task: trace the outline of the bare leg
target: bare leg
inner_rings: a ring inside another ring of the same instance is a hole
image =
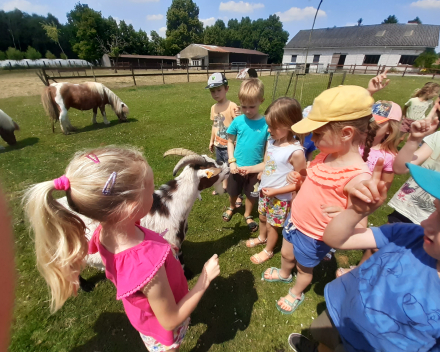
[[[94,107],[93,110],[92,124],[96,124],[97,123],[96,119],[97,113],[97,107]]]
[[[280,272],[281,278],[286,279],[289,277],[293,269],[297,263],[294,254],[293,249],[293,245],[287,241],[283,237],[283,242],[281,250],[281,257],[282,255],[281,263],[281,267]],[[265,271],[264,276],[267,279],[275,279],[279,278],[277,271],[273,271],[273,275],[270,275],[270,268]]]
[[[235,202],[237,198],[237,196],[233,197],[234,196],[229,196],[230,206],[231,209],[235,209]],[[234,211],[229,210],[228,208],[225,212],[231,216],[232,216],[233,212]]]
[[[270,223],[266,221],[266,217],[260,216],[260,234],[259,239],[263,239],[261,230],[263,226],[261,219],[264,218],[264,231],[266,238],[267,236],[267,241],[265,249],[259,253],[251,257],[251,261],[255,264],[260,264],[272,258],[274,249],[276,245],[278,239],[278,235],[277,228],[273,227]]]
[[[254,206],[256,199],[252,197],[246,197],[245,202],[245,208],[244,217],[250,216]],[[235,207],[235,203],[237,196],[234,201],[234,203],[230,203]],[[249,223],[253,221],[253,220],[250,219],[246,222]]]
[[[110,124],[110,123],[107,119],[105,110],[105,106],[101,106],[103,107],[100,107],[100,109],[103,119],[104,124]]]

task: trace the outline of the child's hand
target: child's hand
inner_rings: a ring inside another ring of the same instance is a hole
[[[246,166],[238,168],[238,173],[243,176],[247,175],[248,174],[252,172],[250,172],[250,168],[249,166]]]
[[[321,206],[321,210],[324,215],[330,218],[333,218],[340,214],[341,212],[345,210],[345,209],[341,207],[323,204]]]
[[[381,181],[384,158],[379,158],[376,164],[371,177],[369,180],[364,180],[348,191],[351,202],[351,207],[358,213],[366,216],[372,213],[381,206],[387,197],[387,188],[385,182]]]
[[[262,191],[263,195],[267,197],[274,197],[277,193],[275,188],[263,188]]]
[[[214,143],[212,142],[210,142],[209,147],[210,152],[213,153],[214,151]]]
[[[387,79],[387,74],[389,69],[386,69],[384,72],[371,79],[368,84],[368,88],[367,89],[370,93],[372,95],[376,93],[387,86],[391,80]]]
[[[241,107],[237,106],[238,107],[234,109],[235,117],[240,116],[242,114],[241,111]]]
[[[206,284],[206,288],[210,284],[212,280],[216,278],[220,273],[220,269],[218,260],[218,256],[219,255],[215,254],[205,263],[202,273],[203,276],[204,274],[204,281],[202,281]]]
[[[236,163],[234,162],[229,164],[230,172],[231,174],[235,174],[239,172],[239,170]]]
[[[299,172],[295,171],[290,171],[292,172],[289,172],[286,178],[287,182],[290,184],[301,186],[303,182],[303,177]]]
[[[431,118],[424,119],[422,120],[418,120],[412,123],[410,129],[410,138],[414,140],[421,141],[425,137],[435,132],[437,128],[439,121],[437,116],[434,110],[434,114],[430,114],[430,116],[433,115]],[[434,106],[433,110],[437,107]]]
[[[263,172],[259,172],[257,176],[257,178],[260,182],[262,177]]]

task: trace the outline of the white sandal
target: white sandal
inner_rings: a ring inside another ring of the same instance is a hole
[[[246,241],[246,245],[248,248],[252,248],[257,246],[258,245],[267,243],[267,239],[266,239],[263,241],[261,240],[259,236],[257,238],[259,242],[260,243],[255,243],[256,239],[253,238]]]
[[[269,252],[265,249],[262,250],[266,253],[266,254],[268,258],[264,260],[261,260],[259,256],[259,253],[253,255],[250,259],[252,263],[257,265],[265,262],[272,258],[274,254],[273,251]],[[252,261],[252,258],[254,258],[256,262]]]

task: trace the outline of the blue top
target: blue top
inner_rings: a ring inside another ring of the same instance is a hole
[[[234,158],[237,160],[236,163],[238,167],[255,165],[261,163],[264,157],[264,150],[269,136],[268,127],[264,116],[258,120],[250,120],[243,114],[234,119],[227,130],[228,134],[237,136],[236,141],[236,145],[234,153]]]
[[[347,352],[356,351],[440,351],[440,279],[436,270],[437,260],[429,256],[423,248],[424,229],[420,225],[410,224],[392,224],[372,229],[379,251],[368,259],[365,263],[327,285],[324,292],[328,311],[340,334]]]
[[[312,133],[311,133],[305,137],[303,146],[305,149],[306,158],[314,151],[317,149],[314,143],[311,139],[312,137]]]

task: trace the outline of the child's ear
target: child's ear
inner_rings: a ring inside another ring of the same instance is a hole
[[[341,139],[343,142],[348,141],[354,137],[355,133],[355,131],[353,127],[351,126],[346,126],[342,128],[340,136],[341,136]]]

